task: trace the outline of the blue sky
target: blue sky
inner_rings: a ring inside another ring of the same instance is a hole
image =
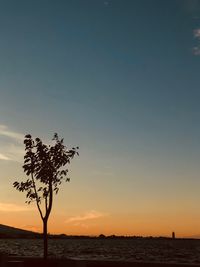
[[[69,200],[62,195],[58,201],[58,211],[63,209],[63,201],[69,202],[70,209],[65,212],[75,216],[91,213],[96,214],[109,214],[111,222],[118,216],[125,214],[133,217],[124,220],[123,224],[128,233],[137,234],[158,234],[152,229],[130,230],[127,222],[132,220],[133,226],[138,213],[146,214],[153,209],[150,216],[159,217],[162,212],[171,219],[174,212],[186,216],[190,213],[194,220],[180,231],[181,235],[193,234],[195,216],[199,216],[197,204],[200,200],[198,192],[199,184],[200,133],[199,120],[200,110],[199,106],[200,32],[200,0],[167,1],[121,0],[21,1],[0,1],[0,30],[1,34],[0,51],[0,121],[1,167],[2,191],[2,203],[23,203],[23,198],[13,191],[8,182],[12,183],[12,177],[20,172],[23,149],[21,134],[31,133],[48,141],[55,131],[64,137],[66,144],[80,146],[80,156],[72,165],[72,182],[65,187],[69,194]],[[166,234],[182,219],[182,215],[172,222],[170,228],[161,225],[159,234]],[[122,232],[119,227],[111,224],[117,234]],[[87,232],[98,233],[98,229],[88,228]],[[21,137],[11,136],[7,133],[18,133]],[[141,221],[147,220],[145,215]],[[79,195],[77,202],[75,194]]]

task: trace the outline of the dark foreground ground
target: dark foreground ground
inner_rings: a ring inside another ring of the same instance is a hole
[[[36,258],[28,257],[30,258],[20,257],[2,257],[0,266],[3,267],[40,267],[38,266],[47,267],[195,267],[200,266],[199,264],[177,264],[169,263],[171,264],[164,263],[160,263],[140,262],[132,262],[110,261],[94,261],[84,260],[52,259],[44,260],[40,258]]]
[[[99,261],[103,262],[107,261],[134,262],[155,262],[175,264],[185,264],[189,265],[196,264],[200,264],[200,240],[180,239],[176,239],[144,238],[135,239],[127,238],[119,239],[115,238],[109,239],[91,238],[89,239],[85,238],[83,239],[49,239],[49,257],[55,259],[65,259],[93,261]],[[22,257],[41,258],[43,253],[43,243],[42,239],[0,239],[0,254],[14,257]]]

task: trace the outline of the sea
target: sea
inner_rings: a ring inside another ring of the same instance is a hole
[[[65,258],[83,260],[104,260],[138,262],[156,262],[200,264],[200,240],[192,239],[159,239],[152,238],[130,239],[126,238],[120,239],[109,239],[88,238],[84,239],[49,239],[49,256],[56,258]],[[43,247],[43,243],[41,239],[0,239],[0,253],[4,253],[13,256],[21,256],[42,257]]]

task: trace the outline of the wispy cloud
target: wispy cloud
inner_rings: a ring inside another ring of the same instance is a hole
[[[0,159],[1,160],[12,161],[21,162],[23,161],[23,157],[24,151],[23,147],[19,145],[16,145],[11,143],[9,144],[8,144],[1,148]]]
[[[24,135],[21,133],[17,133],[19,132],[12,131],[5,125],[0,124],[0,136],[8,137],[6,139],[6,140],[2,138],[0,140],[0,160],[14,161],[21,162],[23,159],[24,150],[23,147],[23,143]]]
[[[11,160],[15,161],[20,162],[23,160],[24,150],[24,149],[23,145],[9,144],[9,146],[7,148],[7,154],[10,159]]]
[[[8,137],[14,139],[18,141],[22,141],[24,139],[24,135],[20,133],[19,133],[9,130],[7,126],[5,125],[0,125],[0,135]]]
[[[193,54],[197,56],[200,56],[200,46],[198,47],[199,46],[195,46],[193,49]]]
[[[12,203],[0,203],[0,211],[3,212],[15,212],[30,211],[34,209],[34,208],[29,206],[29,207],[26,205],[19,205]]]
[[[3,154],[1,152],[0,155],[0,160],[10,160],[10,158],[9,158]]]
[[[200,28],[195,29],[193,30],[193,34],[194,38],[200,39]]]
[[[24,225],[20,226],[20,228],[31,231],[36,232],[41,232],[41,227],[36,225]]]
[[[93,210],[90,211],[82,215],[76,216],[71,217],[66,220],[65,222],[68,223],[75,222],[77,226],[77,223],[84,221],[86,221],[96,219],[107,216],[107,214]]]
[[[88,229],[89,227],[89,225],[87,223],[83,222],[75,222],[73,225],[80,228],[80,227],[83,228]]]
[[[193,30],[193,37],[197,40],[197,44],[193,47],[193,51],[192,49],[194,55],[196,56],[200,56],[200,28],[197,28]]]

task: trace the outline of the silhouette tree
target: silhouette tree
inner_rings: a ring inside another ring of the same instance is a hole
[[[65,165],[70,163],[71,159],[77,154],[78,147],[69,149],[63,144],[63,139],[59,139],[58,135],[54,133],[53,141],[53,145],[46,145],[38,138],[33,139],[31,135],[26,135],[24,140],[25,150],[24,163],[23,167],[24,171],[28,178],[25,182],[14,182],[13,185],[15,188],[21,192],[26,192],[27,203],[36,202],[37,207],[41,218],[43,222],[44,257],[46,259],[48,255],[48,243],[47,226],[49,217],[52,209],[54,193],[57,194],[60,186],[63,180],[69,182],[70,180],[67,176],[68,171],[65,167]]]

